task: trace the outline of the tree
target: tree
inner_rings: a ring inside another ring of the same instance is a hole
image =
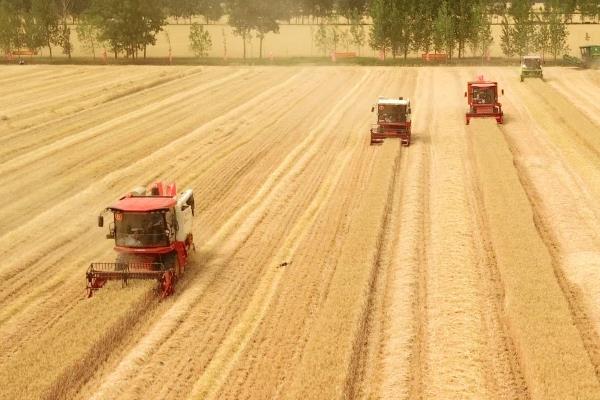
[[[277,19],[284,16],[283,11],[280,7],[279,3],[268,0],[254,0],[256,8],[255,13],[256,18],[255,19],[254,29],[257,31],[256,35],[259,40],[259,58],[262,59],[263,53],[263,44],[265,36],[270,32],[278,34],[280,29]]]
[[[250,38],[251,40],[251,33],[256,25],[256,15],[252,6],[247,0],[230,0],[227,4],[227,9],[229,17],[229,25],[233,27],[234,35],[241,37],[243,41],[243,57],[245,61],[247,57],[247,43]]]
[[[367,8],[368,0],[337,0],[335,4],[335,8],[337,12],[345,17],[349,20],[355,19],[357,15],[363,15]]]
[[[392,22],[389,10],[391,7],[391,0],[373,0],[370,9],[370,14],[373,21],[370,34],[369,44],[373,49],[381,51],[385,57],[386,52],[392,48],[391,37],[390,33]]]
[[[391,23],[389,26],[390,38],[392,46],[392,51],[394,59],[399,51],[404,55],[404,59],[406,59],[412,43],[412,30],[413,22],[412,18],[414,14],[409,1],[404,2],[392,1],[391,6],[390,15]]]
[[[351,38],[351,43],[356,46],[359,55],[360,57],[362,47],[366,44],[366,35],[362,24],[361,23],[361,17],[354,14],[351,19],[351,23],[349,31]]]
[[[515,53],[515,48],[513,42],[512,33],[512,29],[509,23],[507,15],[503,16],[502,26],[501,41],[500,45],[504,55],[508,57],[512,57]]]
[[[223,9],[221,0],[196,0],[197,4],[198,4],[197,8],[199,13],[205,17],[207,25],[211,20],[218,21],[223,15]]]
[[[569,49],[567,45],[566,39],[568,35],[568,31],[566,25],[562,20],[561,15],[555,12],[551,12],[548,17],[549,50],[553,56],[556,62],[557,57],[559,54],[568,52]]]
[[[212,40],[209,32],[204,30],[203,26],[197,23],[193,23],[190,28],[189,41],[190,39],[190,47],[191,49],[197,57],[204,57],[208,56],[208,52],[212,47]]]
[[[25,9],[21,5],[3,0],[0,3],[0,47],[6,52],[10,52],[11,50],[21,48],[25,43],[25,36],[23,22]]]
[[[87,50],[92,53],[94,60],[96,57],[96,49],[101,45],[100,35],[101,33],[97,27],[99,24],[94,22],[91,16],[85,14],[80,20],[76,28],[77,34],[82,46]]]
[[[548,23],[546,21],[546,16],[535,15],[538,21],[538,27],[535,34],[534,45],[535,49],[541,53],[542,59],[545,59],[545,54],[550,51],[550,32]]]
[[[535,17],[530,4],[529,0],[514,0],[511,4],[509,11],[509,15],[512,17],[514,24],[510,30],[510,34],[513,47],[515,53],[522,57],[525,54],[531,51],[534,46],[535,40]]]
[[[60,22],[58,28],[58,43],[63,49],[63,53],[68,55],[69,61],[72,57],[73,45],[71,39],[71,30],[68,24],[68,19],[72,14],[75,0],[57,0],[57,4],[59,9],[59,18]]]
[[[434,23],[436,15],[436,10],[439,5],[436,1],[426,0],[416,2],[413,22],[412,33],[413,37],[412,46],[415,51],[423,50],[425,53],[429,53],[432,47],[433,37]]]
[[[165,17],[159,0],[94,0],[88,14],[100,33],[99,38],[109,44],[116,58],[120,52],[124,51],[127,57],[137,58],[139,50],[143,50],[145,58],[147,46],[156,44],[156,35],[162,30],[165,23]]]
[[[352,37],[349,31],[350,30],[342,30],[339,35],[339,41],[347,53],[348,52],[350,51],[350,47],[352,44]]]
[[[42,0],[32,0],[30,12],[26,21],[26,32],[28,32],[26,40],[30,48],[35,49],[47,46],[49,50],[50,59],[53,57],[52,46],[61,44],[59,26],[59,13],[57,5],[54,1]]]
[[[489,47],[493,42],[493,38],[491,30],[491,24],[489,11],[486,4],[482,2],[480,2],[474,5],[472,14],[473,22],[473,30],[472,35],[469,40],[469,43],[474,54],[484,57],[488,51]]]
[[[189,19],[191,24],[191,17],[199,12],[199,5],[197,0],[165,0],[165,7],[169,15],[174,16],[177,22],[179,18]]]
[[[455,35],[452,22],[452,16],[451,16],[446,2],[444,1],[438,10],[436,18],[434,22],[433,37],[433,45],[436,52],[444,51],[451,59],[456,44]]]
[[[227,4],[227,9],[229,16],[229,25],[234,28],[234,34],[241,37],[244,43],[244,59],[246,59],[246,43],[252,36],[252,32],[256,32],[256,36],[260,42],[260,58],[262,58],[263,46],[263,42],[266,35],[271,32],[275,33],[279,33],[279,26],[278,19],[286,16],[286,8],[281,6],[283,3],[279,0],[275,1],[271,0],[255,0],[251,1],[243,0],[229,0]]]
[[[325,24],[320,24],[315,34],[314,39],[315,46],[324,54],[322,55],[327,55],[328,52],[331,46],[330,42],[330,38],[328,32],[328,30]]]

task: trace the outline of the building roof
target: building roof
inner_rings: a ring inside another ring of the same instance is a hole
[[[176,206],[176,199],[173,197],[146,196],[144,197],[125,197],[119,200],[108,208],[115,211],[132,212],[146,212],[166,210]]]
[[[470,85],[474,87],[484,88],[493,87],[497,87],[497,82],[481,81],[472,81],[474,82],[469,82],[469,86]]]
[[[410,103],[410,99],[403,99],[383,98],[379,98],[378,100],[378,104],[381,105],[407,105]]]

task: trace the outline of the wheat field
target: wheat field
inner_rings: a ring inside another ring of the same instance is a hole
[[[600,103],[600,72],[547,67],[544,80],[519,81],[519,70],[503,67],[362,68],[358,67],[158,67],[5,66],[0,68],[0,363],[0,399],[600,399]],[[96,225],[96,214],[132,187],[159,179],[176,181],[180,189],[194,188],[197,209],[194,232],[197,249],[173,297],[159,301],[151,283],[109,284],[90,299],[86,298],[85,273],[90,261],[114,261],[113,245]],[[379,95],[411,97],[413,107],[413,144],[407,149],[389,138],[382,146],[369,146],[370,109]],[[504,126],[487,119],[464,124],[466,82],[481,73],[503,87]]]

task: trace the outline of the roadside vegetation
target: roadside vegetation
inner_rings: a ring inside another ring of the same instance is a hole
[[[335,52],[349,52],[360,48],[366,43],[379,52],[381,59],[401,57],[407,59],[410,52],[443,53],[450,59],[468,57],[467,50],[471,50],[471,55],[486,57],[493,40],[491,26],[493,20],[502,24],[501,47],[507,58],[535,52],[550,56],[555,60],[568,50],[566,43],[568,33],[566,26],[576,14],[580,18],[600,18],[600,5],[597,0],[547,1],[541,6],[525,0],[516,0],[509,3],[486,0],[402,0],[224,0],[0,0],[0,49],[6,54],[25,51],[35,52],[47,47],[51,60],[55,55],[52,50],[58,47],[70,59],[74,49],[72,36],[76,31],[82,46],[95,57],[102,51],[103,57],[125,58],[131,61],[140,58],[146,59],[146,49],[156,43],[158,35],[170,20],[190,22],[190,45],[197,56],[204,56],[212,44],[212,38],[202,25],[226,20],[244,45],[243,59],[247,58],[246,44],[255,39],[259,42],[259,59],[263,58],[263,41],[267,35],[279,33],[280,24],[293,20],[300,23],[309,22],[318,25],[313,37],[313,43],[326,57]]]

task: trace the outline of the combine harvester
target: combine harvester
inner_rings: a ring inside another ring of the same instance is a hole
[[[107,239],[115,240],[115,250],[118,254],[115,263],[92,263],[86,273],[88,297],[92,296],[95,291],[101,288],[109,281],[121,281],[124,287],[129,280],[156,280],[158,284],[158,291],[163,299],[173,293],[175,283],[183,273],[187,264],[189,251],[194,248],[192,230],[194,210],[193,190],[187,190],[177,196],[176,184],[166,184],[162,182],[157,182],[146,188],[137,188],[120,199],[101,213],[98,219],[98,227],[104,227],[104,213],[113,213],[113,220],[110,224]]]
[[[523,82],[525,78],[533,77],[540,78],[543,80],[542,61],[540,56],[530,55],[532,56],[524,56],[521,63],[521,68],[520,81]]]
[[[370,130],[371,138],[370,145],[383,143],[385,138],[400,138],[402,146],[409,146],[411,142],[411,104],[409,99],[399,98],[388,98],[380,97],[376,106],[378,111],[377,122]],[[375,112],[375,107],[372,107],[371,112]]]
[[[497,82],[487,81],[481,75],[477,81],[468,82],[467,91],[464,95],[468,99],[469,110],[466,114],[466,124],[469,125],[471,118],[495,118],[498,124],[503,124],[504,117],[501,103],[498,102],[498,86]],[[504,95],[504,89],[500,92]]]
[[[600,45],[591,45],[585,46],[580,47],[580,50],[584,66],[588,68],[600,68]]]
[[[600,68],[600,45],[589,45],[587,46],[581,46],[580,51],[582,59],[575,58],[566,54],[563,57],[564,61],[569,64],[575,66],[582,68]]]

